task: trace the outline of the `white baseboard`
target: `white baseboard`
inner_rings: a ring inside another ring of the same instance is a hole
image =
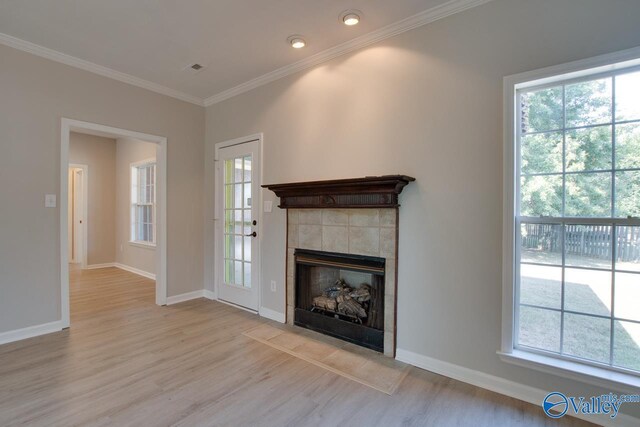
[[[536,405],[541,406],[542,401],[549,392],[481,372],[398,348],[396,352],[396,359],[422,369],[455,379],[482,388]],[[609,416],[581,415],[570,414],[575,417],[605,426],[640,426],[640,420],[625,414],[619,414],[613,420]]]
[[[15,330],[0,333],[0,345],[25,339],[47,334],[60,331],[63,329],[63,325],[62,321],[55,321],[49,323],[41,324]]]
[[[88,270],[105,268],[114,267],[116,267],[116,263],[105,263],[101,264],[96,264],[88,265],[84,268]]]
[[[258,312],[259,316],[267,318],[275,321],[281,323],[285,323],[286,319],[285,314],[264,307],[260,307]],[[226,301],[217,299],[215,292],[210,290],[204,289],[204,297],[208,299],[217,301],[249,312],[255,314],[255,311],[248,309]]]
[[[199,298],[206,298],[214,301],[214,293],[209,290],[198,290],[173,296],[167,297],[166,301],[166,305],[171,305]]]
[[[120,269],[148,278],[152,280],[156,280],[156,275],[127,265],[119,263],[114,263],[114,266]]]
[[[267,318],[273,320],[280,323],[285,323],[285,314],[264,307],[260,307],[259,312],[259,316]]]
[[[252,314],[258,314],[258,312],[254,310],[238,305],[234,303],[223,300],[218,298],[216,301],[223,304],[242,310],[248,312]]]
[[[204,290],[198,290],[196,291],[190,292],[178,295],[172,296],[167,297],[166,305],[171,305],[191,300],[204,297]]]

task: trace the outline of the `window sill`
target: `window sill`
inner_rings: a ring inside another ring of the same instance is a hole
[[[516,365],[578,381],[606,388],[613,391],[635,393],[640,387],[640,378],[634,375],[613,371],[603,368],[582,364],[577,362],[569,361],[532,353],[520,350],[514,350],[509,353],[499,351],[497,353],[501,360]]]
[[[128,241],[129,245],[146,249],[154,250],[156,248],[156,244],[150,243],[141,242],[137,241]]]

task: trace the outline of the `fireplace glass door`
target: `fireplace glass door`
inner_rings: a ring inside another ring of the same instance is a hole
[[[385,260],[381,258],[307,250],[295,249],[296,279],[294,320],[295,324],[346,340],[379,351],[383,351],[384,325],[384,294]]]

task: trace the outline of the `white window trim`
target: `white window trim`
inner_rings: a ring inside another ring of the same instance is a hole
[[[153,243],[146,242],[140,241],[135,241],[131,240],[127,243],[131,246],[138,247],[144,249],[155,249],[157,244]]]
[[[514,196],[517,170],[516,134],[517,112],[515,107],[517,90],[524,88],[538,86],[599,73],[604,73],[626,68],[640,66],[640,46],[631,49],[505,77],[503,83],[503,105],[504,109],[503,124],[503,170],[504,174],[503,191],[503,217],[502,332],[501,349],[497,352],[501,360],[517,365],[595,385],[621,390],[637,391],[640,386],[640,377],[610,369],[562,359],[527,351],[514,349],[515,337],[514,311],[516,300],[514,285],[516,271],[515,246],[516,236],[515,223],[516,201]]]
[[[131,176],[133,169],[142,166],[150,165],[152,164],[156,166],[156,180],[154,184],[154,191],[156,191],[157,183],[157,158],[149,158],[139,161],[130,163],[129,170],[129,178],[128,182],[129,190],[129,214],[128,229],[129,239],[128,244],[131,246],[147,249],[155,249],[157,240],[156,235],[157,230],[156,223],[157,219],[156,216],[157,202],[154,196],[154,242],[149,242],[132,239],[131,230],[132,224],[134,220],[132,216],[132,205],[131,201],[132,197],[132,176]]]

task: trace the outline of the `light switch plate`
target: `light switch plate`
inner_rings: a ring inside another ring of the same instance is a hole
[[[56,195],[54,194],[46,194],[45,197],[45,207],[48,208],[55,208],[56,206]]]
[[[268,213],[272,212],[273,201],[264,201],[264,212]]]

